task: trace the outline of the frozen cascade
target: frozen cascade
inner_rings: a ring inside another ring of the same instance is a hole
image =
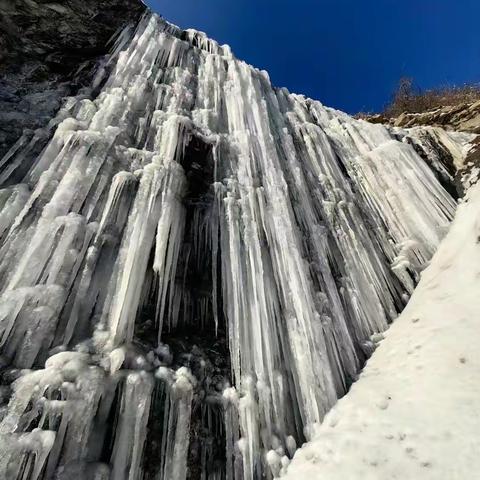
[[[451,175],[436,157],[427,163],[417,151],[427,141],[414,133],[389,131],[272,86],[267,75],[236,59],[229,49],[192,30],[183,31],[150,13],[141,20],[134,35],[121,34],[110,56],[101,65],[91,89],[69,99],[49,127],[52,137],[40,155],[31,157],[32,145],[17,144],[0,163],[0,335],[1,371],[0,477],[10,480],[65,479],[246,480],[277,477],[299,445],[309,438],[312,428],[350,386],[381,333],[402,310],[452,218],[457,203],[442,185]],[[470,139],[452,135],[444,144],[458,160]]]

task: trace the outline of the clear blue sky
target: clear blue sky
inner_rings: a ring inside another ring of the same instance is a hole
[[[319,100],[325,104],[350,112],[379,110],[388,100],[400,76],[412,76],[419,87],[426,88],[441,85],[480,81],[480,0],[149,0],[145,2],[167,19],[183,28],[195,28],[203,31],[221,43],[228,43],[237,57],[268,71],[274,84]]]

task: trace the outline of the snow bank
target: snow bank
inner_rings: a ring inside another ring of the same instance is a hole
[[[386,334],[385,338],[350,391],[333,409],[318,428],[312,442],[303,446],[297,453],[283,478],[287,480],[319,479],[324,480],[455,480],[480,479],[480,349],[480,185],[471,189],[464,203],[460,206],[451,230],[422,276],[421,281],[406,309]]]

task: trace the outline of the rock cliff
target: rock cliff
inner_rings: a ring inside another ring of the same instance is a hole
[[[67,0],[59,2],[40,0],[0,0],[0,158],[4,155],[20,137],[25,130],[26,138],[34,130],[45,126],[58,110],[64,97],[76,94],[81,87],[90,83],[92,68],[100,57],[108,53],[110,37],[127,24],[136,22],[146,7],[140,0]]]
[[[466,103],[458,105],[448,105],[418,113],[403,113],[397,117],[391,118],[382,114],[367,115],[364,119],[372,123],[378,123],[389,124],[397,127],[410,128],[420,126],[432,126],[441,127],[447,130],[452,130],[473,133],[477,134],[480,133],[480,100],[472,103]]]

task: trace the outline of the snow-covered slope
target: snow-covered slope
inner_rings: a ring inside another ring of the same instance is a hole
[[[298,451],[288,469],[285,480],[441,480],[476,480],[480,478],[480,294],[480,184],[470,190],[463,204],[459,207],[451,230],[440,246],[429,267],[423,272],[421,281],[402,315],[395,321],[352,389],[329,413],[316,431],[314,440]]]

